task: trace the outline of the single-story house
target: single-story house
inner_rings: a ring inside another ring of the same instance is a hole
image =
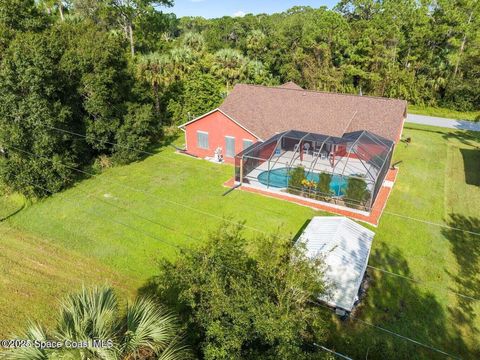
[[[340,206],[353,206],[363,211],[370,211],[389,168],[395,144],[400,140],[407,111],[407,102],[402,100],[305,90],[291,82],[277,87],[237,84],[219,107],[180,126],[185,133],[186,153],[202,158],[219,159],[235,165],[235,181],[240,184],[268,191],[292,192],[290,180],[291,169],[302,167],[305,171],[305,177],[313,184],[319,183],[321,173],[331,174],[330,192],[313,196],[324,199],[328,197],[340,202]],[[358,199],[347,199],[347,187],[352,177],[366,183],[366,195]],[[304,197],[305,188],[295,190]]]
[[[306,255],[313,258],[319,256],[323,258],[325,265],[324,279],[327,286],[327,292],[318,296],[319,300],[337,310],[351,312],[359,299],[359,294],[367,266],[373,239],[375,234],[370,230],[345,217],[314,217],[303,231],[298,240],[306,246]]]
[[[271,87],[255,85],[237,84],[219,107],[180,126],[185,133],[186,152],[199,157],[213,157],[216,148],[222,148],[224,160],[233,164],[236,155],[255,142],[264,141],[277,134],[290,130],[297,130],[330,136],[341,137],[346,133],[365,130],[394,142],[399,142],[408,107],[406,101],[393,99],[305,90],[291,82],[277,87]]]

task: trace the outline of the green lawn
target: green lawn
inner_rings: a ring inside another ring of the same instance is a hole
[[[479,358],[480,303],[465,299],[447,290],[478,297],[480,293],[480,237],[406,219],[396,215],[406,215],[427,221],[480,231],[480,187],[479,182],[480,140],[466,133],[408,125],[404,135],[412,138],[411,145],[399,144],[394,160],[402,160],[398,180],[376,233],[369,264],[426,282],[414,283],[392,276],[369,270],[370,280],[367,296],[356,315],[362,319],[462,357]],[[100,176],[82,181],[72,189],[30,206],[6,221],[4,226],[16,229],[21,234],[34,234],[41,242],[58,249],[60,258],[77,258],[78,269],[61,262],[54,262],[56,266],[80,274],[83,268],[92,283],[125,277],[130,280],[120,283],[131,292],[156,272],[156,260],[161,256],[172,257],[177,253],[176,245],[193,246],[219,225],[223,216],[232,221],[246,221],[247,230],[253,237],[258,230],[268,232],[280,229],[291,237],[310,218],[319,212],[282,201],[238,191],[222,197],[225,188],[221,184],[232,176],[232,167],[213,164],[173,153],[171,148],[163,148],[158,154],[132,165],[110,169]],[[355,358],[440,358],[444,357],[354,321],[344,322],[333,320],[330,346]],[[18,311],[22,321],[30,312],[28,307],[6,299],[4,306],[8,312]],[[45,289],[45,295],[34,299],[38,310],[51,306],[52,300],[46,297],[49,291]],[[110,277],[97,273],[88,275],[93,263],[108,269]],[[1,314],[0,319],[1,333],[5,333],[11,319]],[[12,259],[25,251],[21,247],[10,249]],[[11,278],[3,271],[0,275],[0,284]],[[43,253],[32,253],[31,258],[44,259]],[[41,277],[36,286],[46,281]],[[35,286],[26,282],[25,288]]]
[[[441,131],[426,127],[408,125],[403,134],[412,138],[412,142],[408,147],[400,143],[395,154],[395,160],[403,160],[397,181],[377,231],[369,264],[422,281],[427,284],[417,284],[375,271],[369,270],[371,285],[365,305],[358,310],[360,318],[461,357],[475,359],[480,357],[479,333],[480,329],[480,302],[454,295],[452,291],[479,298],[480,292],[480,237],[398,217],[392,214],[399,214],[480,233],[480,184],[479,179],[480,167],[479,133],[475,136],[462,132]],[[358,322],[351,322],[342,325],[332,338],[331,345],[344,350],[354,358],[364,358],[367,352],[379,353],[383,348],[385,358],[445,358],[445,356],[427,351],[378,331]]]
[[[428,106],[422,106],[410,104],[408,106],[408,112],[414,114],[424,115],[438,117],[448,118],[462,120],[468,120],[473,121],[480,116],[480,111],[459,111],[445,108]]]
[[[4,219],[14,214],[18,211],[21,210],[24,205],[24,198],[17,194],[3,194],[0,190],[0,220]]]
[[[135,287],[142,284],[137,280],[114,271],[100,262],[86,256],[74,252],[63,246],[12,228],[4,224],[0,224],[0,294],[0,307],[2,311],[0,318],[0,334],[1,338],[7,338],[14,333],[19,334],[23,330],[29,319],[49,324],[53,321],[60,298],[73,290],[81,288],[83,283],[87,286],[109,284],[115,287],[124,299],[133,298]]]

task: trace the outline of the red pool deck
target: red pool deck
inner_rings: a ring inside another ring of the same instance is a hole
[[[387,174],[371,211],[369,215],[362,214],[357,212],[346,209],[341,209],[331,206],[327,203],[316,201],[312,199],[303,198],[301,199],[286,193],[278,193],[264,190],[247,186],[242,186],[238,188],[239,190],[259,194],[270,197],[291,202],[300,205],[309,207],[314,209],[328,212],[344,216],[370,224],[374,226],[377,226],[391,192],[398,173],[398,169],[390,169]],[[234,187],[234,178],[233,178],[224,183],[224,186],[229,187]]]

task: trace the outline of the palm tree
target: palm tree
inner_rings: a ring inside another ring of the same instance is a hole
[[[246,69],[247,61],[240,51],[232,49],[221,49],[215,53],[214,60],[213,71],[219,76],[223,77],[226,81],[227,92],[228,91],[229,85],[235,81],[243,79],[246,73]]]
[[[166,74],[170,61],[169,57],[158,53],[153,53],[141,57],[139,60],[137,69],[139,77],[150,84],[153,94],[155,105],[155,110],[157,115],[161,114],[160,113],[160,99],[159,90],[161,85],[168,82]]]
[[[81,292],[66,297],[61,304],[60,313],[55,331],[49,334],[41,327],[37,325],[31,325],[22,338],[43,341],[47,339],[61,342],[70,341],[78,343],[87,343],[86,347],[74,349],[64,347],[60,349],[40,349],[33,347],[15,349],[5,353],[5,358],[13,360],[45,360],[55,358],[67,358],[113,360],[152,359],[173,360],[189,358],[189,352],[182,343],[175,317],[163,308],[148,298],[137,298],[131,305],[127,305],[124,316],[120,316],[120,311],[117,298],[112,288],[95,288],[90,290],[83,288]],[[111,346],[100,347],[95,344],[95,340],[111,340]]]
[[[193,32],[187,32],[184,36],[184,37],[182,42],[184,46],[189,48],[198,53],[202,52],[205,46],[205,42],[204,38],[201,34]]]
[[[192,69],[193,63],[197,60],[195,55],[190,48],[184,46],[180,47],[173,48],[170,52],[170,64],[171,66],[170,71],[173,76],[174,80],[181,80],[185,75],[187,73]]]
[[[249,55],[253,54],[255,56],[255,60],[258,60],[258,56],[264,51],[266,44],[266,37],[264,33],[260,30],[254,30],[248,34],[246,41],[246,46],[250,53]]]

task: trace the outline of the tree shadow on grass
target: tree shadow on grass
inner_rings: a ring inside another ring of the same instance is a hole
[[[404,129],[438,134],[442,136],[445,140],[455,139],[463,144],[475,147],[478,147],[480,143],[480,131],[462,130],[454,129],[450,129],[420,128],[418,127],[405,125]]]
[[[442,297],[447,296],[440,290],[435,292],[419,283],[391,275],[370,268],[368,269],[369,287],[365,298],[352,315],[360,320],[353,319],[343,322],[337,321],[330,334],[329,345],[353,358],[384,359],[445,359],[445,355],[388,333],[361,322],[362,320],[456,356],[467,358],[475,358],[470,352],[460,335],[455,333],[455,328],[449,325],[449,321],[447,309],[441,305]],[[406,259],[398,249],[393,249],[383,243],[372,252],[369,263],[374,266],[409,278],[413,277]]]
[[[458,272],[455,274],[449,273],[455,283],[455,288],[450,289],[458,293],[457,298],[458,308],[449,310],[459,327],[466,327],[471,335],[480,339],[480,322],[474,306],[479,306],[477,301],[473,300],[467,297],[480,298],[480,236],[475,234],[480,233],[480,218],[468,217],[457,214],[450,214],[447,223],[451,228],[462,229],[467,231],[460,231],[452,229],[443,229],[442,234],[451,242],[452,250],[458,265]],[[480,357],[480,347],[476,356]]]
[[[455,139],[464,144],[469,146],[478,147],[480,143],[480,131],[458,130],[451,130],[453,131],[445,132],[443,134],[443,138],[447,140],[454,139]]]
[[[480,149],[465,149],[460,149],[464,163],[465,179],[467,184],[470,185],[480,186]]]

